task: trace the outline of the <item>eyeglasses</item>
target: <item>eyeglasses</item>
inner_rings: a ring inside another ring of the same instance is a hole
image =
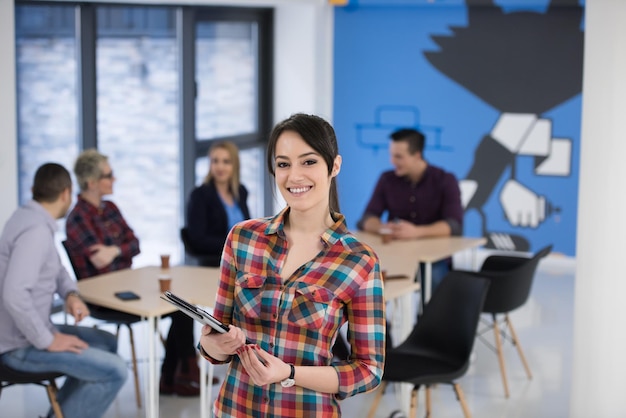
[[[114,176],[113,171],[108,172],[110,173],[105,174],[101,174],[99,178],[102,179],[112,179]]]

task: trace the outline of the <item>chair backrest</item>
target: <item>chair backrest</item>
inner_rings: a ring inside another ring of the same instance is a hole
[[[66,240],[62,240],[62,244],[66,252],[71,265],[74,273],[77,280],[80,280],[81,278],[72,258],[69,248],[69,247]]]
[[[523,305],[527,300],[530,294],[536,271],[539,261],[550,253],[552,249],[552,244],[543,248],[530,258],[518,256],[505,256],[499,255],[489,256],[483,264],[478,274],[491,280],[491,284],[487,296],[483,310],[483,312],[495,314],[509,312]]]
[[[219,267],[221,256],[203,254],[195,249],[191,243],[189,235],[189,231],[187,227],[180,228],[180,236],[182,241],[184,245],[185,252],[190,256],[194,258],[198,265],[202,266],[215,267]]]
[[[409,337],[398,347],[394,350],[404,351],[425,350],[431,353],[436,353],[447,361],[454,360],[460,366],[468,362],[474,342],[478,323],[489,284],[489,280],[471,275],[458,271],[451,271],[446,275],[433,294]]]
[[[197,256],[198,254],[194,249],[190,241],[189,235],[189,231],[187,227],[182,227],[180,230],[180,236],[184,246],[185,252],[192,256]]]

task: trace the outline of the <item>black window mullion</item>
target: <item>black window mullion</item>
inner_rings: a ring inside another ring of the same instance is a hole
[[[273,11],[267,10],[262,13],[259,25],[259,39],[258,46],[259,50],[258,71],[258,95],[259,101],[257,110],[258,130],[258,135],[261,142],[267,143],[273,123],[273,59],[274,55],[273,46],[274,35],[273,30],[274,26],[273,21]],[[264,201],[264,210],[266,214],[270,214],[274,212],[272,196],[274,192],[272,188],[273,182],[271,182],[267,170],[263,170],[263,184],[265,200]],[[266,147],[263,147],[263,162],[266,158]]]
[[[178,45],[180,69],[179,73],[180,93],[179,118],[180,140],[180,153],[181,159],[180,172],[181,184],[180,207],[186,208],[186,200],[195,185],[195,161],[196,157],[195,134],[195,101],[196,93],[195,70],[195,34],[194,11],[191,7],[179,7],[176,12],[177,22],[176,26]],[[182,214],[183,220],[185,217],[184,208]]]
[[[79,89],[78,95],[79,105],[78,104],[79,114],[78,120],[79,126],[79,141],[82,145],[82,149],[97,148],[97,123],[96,100],[97,96],[96,77],[96,14],[94,5],[85,4],[77,7],[76,22],[76,31],[78,74],[77,88]]]

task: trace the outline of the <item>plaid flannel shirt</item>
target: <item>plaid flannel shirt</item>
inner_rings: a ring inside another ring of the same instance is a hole
[[[132,258],[140,252],[138,239],[126,222],[117,206],[112,201],[102,201],[99,208],[84,200],[79,194],[77,203],[68,216],[66,222],[66,242],[68,253],[78,279],[90,277],[104,273],[131,267],[132,263]],[[116,245],[121,249],[121,254],[108,265],[98,270],[89,260],[90,254],[89,247],[95,244]]]
[[[214,412],[217,417],[335,417],[341,415],[339,400],[378,387],[382,377],[385,352],[385,305],[378,258],[372,249],[348,232],[343,215],[335,214],[336,223],[321,235],[323,249],[316,257],[303,265],[289,277],[283,279],[278,275],[286,258],[288,247],[284,232],[284,219],[289,207],[274,217],[245,221],[235,226],[228,235],[223,255],[221,274],[214,315],[227,324],[233,324],[243,329],[249,340],[256,342],[261,348],[289,363],[299,366],[334,366],[339,377],[339,393],[333,394],[316,392],[296,385],[285,389],[278,383],[257,387],[247,375],[237,356],[231,356],[228,372],[215,404]],[[332,347],[340,328],[347,320],[352,354],[347,361],[333,363]],[[205,355],[209,361],[218,362]]]

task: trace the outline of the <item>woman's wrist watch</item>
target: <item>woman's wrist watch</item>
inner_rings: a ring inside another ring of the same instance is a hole
[[[281,381],[281,386],[285,388],[287,388],[295,385],[295,368],[293,364],[289,364],[291,371],[289,377]]]

